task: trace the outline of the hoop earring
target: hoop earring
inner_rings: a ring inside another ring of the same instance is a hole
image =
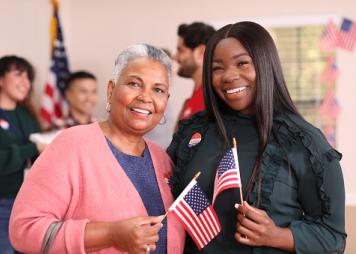
[[[111,104],[112,103],[108,102],[106,104],[106,111],[108,114],[111,110]]]
[[[166,124],[167,120],[165,115],[162,115],[164,116],[160,119],[162,120],[163,118],[163,122],[160,121],[159,124],[162,125]]]

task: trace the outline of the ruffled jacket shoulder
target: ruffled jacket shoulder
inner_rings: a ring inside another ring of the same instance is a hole
[[[323,213],[328,214],[330,209],[329,204],[329,198],[325,192],[324,183],[324,172],[326,163],[334,159],[341,160],[342,155],[332,147],[330,145],[320,130],[312,125],[296,114],[283,112],[285,113],[275,113],[271,136],[269,141],[264,151],[262,165],[262,173],[263,177],[262,182],[261,203],[261,207],[268,211],[271,203],[270,196],[273,190],[274,182],[280,167],[286,160],[292,161],[296,150],[301,151],[306,158],[305,163],[302,167],[294,170],[312,170],[317,179],[317,185],[322,203],[322,207]],[[300,171],[300,176],[304,173]]]

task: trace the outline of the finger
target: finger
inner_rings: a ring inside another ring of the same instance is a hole
[[[152,252],[156,250],[156,244],[149,244],[150,248],[151,253]]]
[[[244,207],[249,209],[250,210],[254,211],[256,213],[261,215],[265,215],[266,213],[265,211],[257,208],[250,205],[245,201],[244,201],[243,205]]]
[[[163,216],[146,216],[142,217],[137,217],[138,220],[138,224],[141,225],[145,225],[149,224],[147,225],[155,224],[159,223],[163,218]]]
[[[245,236],[250,239],[257,239],[258,237],[257,232],[250,229],[241,225],[238,225],[236,231],[237,229],[237,233],[239,233],[243,236]]]
[[[241,225],[242,226],[246,228],[247,228],[252,231],[256,231],[259,230],[260,225],[256,223],[256,222],[241,214],[238,214],[238,221],[237,226]]]
[[[253,240],[239,233],[235,233],[235,235],[234,236],[237,241],[243,244],[251,246],[256,246],[256,245]]]
[[[238,209],[239,212],[245,216],[259,224],[266,223],[268,223],[268,216],[265,212],[265,211],[255,208],[247,204],[245,201],[243,206],[240,205]]]
[[[146,225],[141,228],[144,230],[144,234],[146,237],[156,235],[158,235],[158,233],[163,226],[163,224],[161,223],[157,223],[153,225]]]

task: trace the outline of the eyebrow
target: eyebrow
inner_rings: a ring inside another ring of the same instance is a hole
[[[135,78],[139,80],[140,82],[144,83],[144,80],[140,77],[134,74],[130,74],[129,77]],[[155,85],[159,85],[168,87],[168,84],[162,83],[154,83]]]
[[[233,56],[232,59],[236,59],[240,57],[245,55],[250,57],[250,55],[246,52],[244,52]],[[220,59],[213,59],[213,62],[218,62],[219,63],[224,62]]]

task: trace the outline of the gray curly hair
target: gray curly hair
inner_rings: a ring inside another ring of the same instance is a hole
[[[135,44],[128,47],[121,52],[117,58],[115,62],[115,66],[113,71],[112,78],[113,83],[116,84],[120,76],[122,71],[130,61],[140,57],[146,57],[153,60],[160,62],[164,66],[167,71],[169,77],[169,81],[171,81],[172,73],[172,66],[170,57],[162,50],[153,46],[147,44],[141,43],[143,44]]]

